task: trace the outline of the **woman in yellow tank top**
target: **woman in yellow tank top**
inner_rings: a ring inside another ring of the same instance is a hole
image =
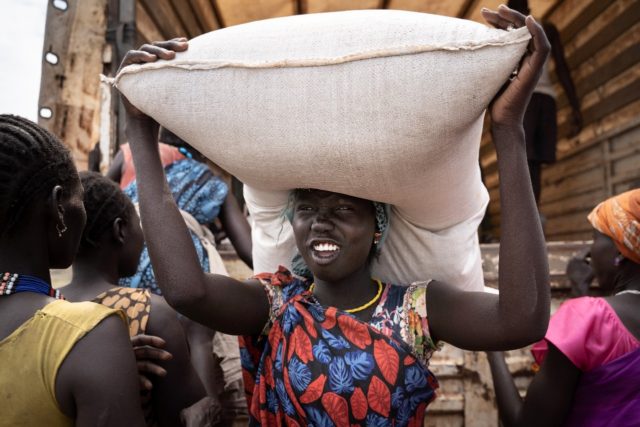
[[[136,365],[123,316],[120,312],[92,303],[71,303],[61,300],[61,295],[51,287],[49,268],[68,268],[76,253],[86,218],[82,200],[82,186],[68,150],[50,133],[27,120],[16,116],[0,115],[0,361],[0,395],[4,401],[0,426],[144,426],[139,401]]]

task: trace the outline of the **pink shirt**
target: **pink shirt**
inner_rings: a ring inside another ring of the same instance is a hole
[[[633,336],[625,327],[615,312],[604,298],[583,297],[565,301],[551,319],[545,339],[535,344],[532,348],[532,353],[537,363],[541,364],[548,350],[547,342],[551,342],[579,369],[584,372],[597,368],[630,352],[640,348],[640,341]]]

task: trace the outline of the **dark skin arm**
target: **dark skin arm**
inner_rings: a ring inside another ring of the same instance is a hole
[[[127,137],[131,143],[133,158],[137,172],[141,218],[145,234],[148,247],[156,279],[166,300],[174,309],[195,321],[217,331],[238,335],[258,334],[267,322],[269,315],[269,302],[263,289],[257,280],[241,282],[225,276],[204,273],[201,268],[190,235],[168,187],[157,147],[158,124],[124,100],[127,113]],[[152,62],[158,59],[173,59],[176,51],[184,51],[188,47],[185,39],[176,39],[142,46],[140,50],[128,52],[121,66],[135,63]]]
[[[524,401],[520,396],[505,362],[502,352],[488,353],[488,358],[492,373],[500,417],[505,427],[545,426],[562,426],[571,408],[573,398],[581,373],[579,369],[562,353],[553,345],[549,343],[549,350],[539,372],[536,375],[530,385]]]
[[[544,25],[544,30],[551,45],[551,53],[554,60],[556,73],[572,108],[571,127],[569,137],[576,136],[581,130],[583,125],[583,121],[580,109],[580,105],[577,94],[566,59],[564,52],[564,48],[558,30],[552,23],[546,22]]]
[[[567,265],[566,274],[571,284],[572,294],[573,297],[578,297],[585,296],[588,294],[590,286],[595,276],[593,271],[587,259],[590,255],[588,251],[571,259]]]
[[[491,24],[499,28],[505,28],[510,25],[520,27],[526,24],[533,37],[529,47],[529,52],[522,61],[517,77],[509,83],[491,104],[492,134],[496,150],[500,182],[501,226],[501,236],[499,270],[499,296],[482,292],[463,292],[452,286],[437,282],[429,284],[427,303],[431,332],[434,337],[461,348],[471,350],[503,350],[522,347],[542,338],[547,328],[550,307],[549,280],[546,247],[528,174],[524,134],[522,123],[524,113],[549,51],[549,45],[541,26],[532,19],[502,6],[495,12],[483,10],[483,16]],[[455,307],[456,315],[451,316],[451,307]]]
[[[75,421],[75,425],[80,427],[111,426],[123,426],[142,427],[146,425],[142,413],[139,394],[136,365],[125,323],[121,318],[114,315],[105,319],[76,344],[60,367],[56,381],[55,392],[62,411]]]
[[[124,162],[124,154],[120,149],[114,157],[110,166],[106,174],[106,177],[119,184],[121,180],[122,174],[122,170]]]
[[[253,269],[252,253],[251,228],[234,195],[230,191],[222,206],[219,217],[225,231],[236,251],[239,258],[249,267]]]
[[[152,294],[152,307],[147,328],[147,332],[162,338],[166,343],[164,347],[173,357],[157,362],[166,371],[166,375],[154,378],[152,392],[154,408],[161,426],[172,426],[180,424],[180,411],[198,401],[206,395],[205,390],[191,363],[189,350],[184,332],[177,315],[162,298]]]
[[[192,363],[202,382],[208,395],[216,397],[223,391],[221,387],[223,383],[222,379],[218,378],[214,364],[213,349],[213,339],[215,331],[202,325],[183,317],[180,320],[187,335],[190,347]]]

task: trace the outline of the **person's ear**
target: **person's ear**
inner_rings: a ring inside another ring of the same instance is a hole
[[[126,226],[125,222],[122,218],[118,217],[113,221],[112,226],[112,236],[118,244],[123,245],[125,241],[126,237]]]
[[[49,204],[48,209],[51,216],[52,220],[55,225],[56,231],[59,237],[63,236],[62,235],[67,229],[64,219],[64,215],[65,211],[62,203],[63,195],[63,187],[60,185],[55,185],[52,189],[50,195],[48,203]]]

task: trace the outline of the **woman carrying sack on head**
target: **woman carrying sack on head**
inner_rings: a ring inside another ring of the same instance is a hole
[[[500,174],[502,233],[500,276],[500,296],[462,291],[451,285],[434,281],[417,283],[407,287],[383,283],[370,276],[369,263],[382,244],[387,222],[385,206],[371,201],[325,191],[301,190],[292,193],[291,220],[299,253],[314,279],[306,280],[283,269],[242,282],[224,276],[202,274],[179,213],[166,185],[156,143],[158,124],[127,102],[127,132],[138,174],[142,220],[148,235],[149,252],[158,283],[169,303],[186,316],[217,330],[244,336],[243,361],[252,425],[385,425],[391,421],[401,425],[422,425],[425,409],[434,396],[437,382],[428,369],[428,359],[441,339],[463,349],[512,349],[542,338],[549,316],[548,270],[545,246],[528,178],[522,121],[524,111],[550,47],[540,26],[531,18],[502,7],[496,12],[482,11],[488,22],[500,28],[527,26],[533,37],[529,53],[524,59],[519,74],[491,104],[492,127]],[[172,59],[176,52],[189,48],[183,38],[141,47],[128,53],[122,65]]]

